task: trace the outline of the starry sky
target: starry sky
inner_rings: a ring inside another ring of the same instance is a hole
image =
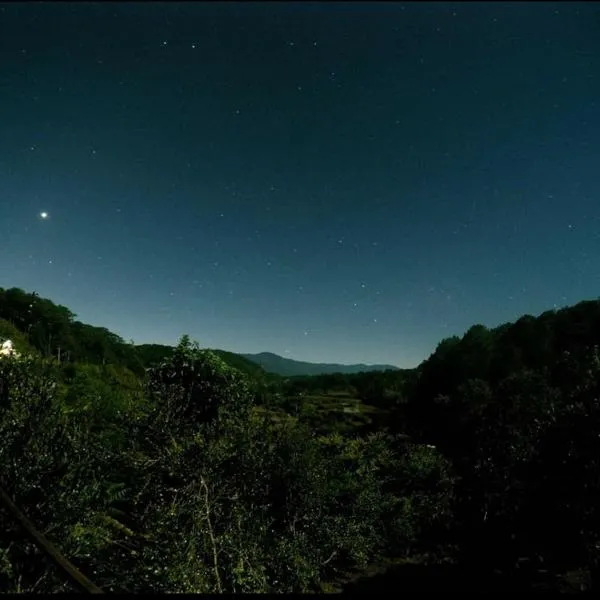
[[[412,368],[429,355],[443,337],[463,333],[475,322],[491,326],[600,295],[600,3],[376,3],[0,3],[0,285],[34,291],[72,309],[81,321],[106,327],[128,340],[174,344],[184,332],[204,346],[239,352],[271,351],[300,361],[385,363]]]

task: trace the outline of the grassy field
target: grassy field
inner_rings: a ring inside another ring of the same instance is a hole
[[[259,415],[268,412],[274,422],[291,419],[307,425],[318,434],[326,434],[336,431],[342,434],[348,433],[363,432],[373,425],[375,419],[385,416],[385,412],[375,407],[365,404],[348,392],[333,392],[325,394],[307,395],[300,398],[287,399],[284,407],[268,407],[259,406],[254,409]]]

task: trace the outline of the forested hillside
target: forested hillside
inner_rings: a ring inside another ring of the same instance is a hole
[[[381,577],[397,589],[431,590],[435,583],[448,591],[598,591],[600,535],[600,463],[600,301],[591,301],[491,329],[477,324],[462,336],[443,340],[419,369],[285,378],[268,376],[258,365],[230,353],[201,349],[184,335],[177,347],[128,344],[107,330],[78,323],[69,309],[16,289],[0,291],[0,340],[11,339],[18,355],[0,357],[0,466],[2,489],[57,551],[98,587],[111,592],[288,592],[374,590]],[[57,592],[77,589],[71,575],[42,553],[5,503],[0,514],[0,589],[12,592]],[[357,578],[386,568],[387,575],[356,582]]]
[[[218,349],[211,350],[220,357],[229,365],[257,380],[272,379],[272,374],[266,373],[262,367],[241,355]],[[157,365],[165,359],[173,355],[175,348],[171,346],[158,344],[140,344],[134,346],[135,351],[142,365],[147,368]]]
[[[143,344],[137,345],[125,342],[122,338],[105,328],[82,323],[76,320],[76,315],[67,308],[41,297],[36,292],[28,293],[18,288],[4,289],[0,287],[0,335],[10,338],[37,350],[42,356],[55,358],[60,363],[116,364],[125,367],[142,376],[146,368],[158,363],[173,353],[174,347],[158,344]],[[266,375],[261,367],[240,355],[221,350],[214,350],[228,364],[241,371],[259,378]]]

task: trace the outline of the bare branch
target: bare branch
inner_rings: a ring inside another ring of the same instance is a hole
[[[203,477],[200,481],[205,493],[205,508],[208,525],[208,530],[212,545],[214,569],[217,585],[218,592],[223,593],[219,571],[218,564],[218,557],[216,540],[215,539],[210,515],[209,490]]]
[[[57,549],[45,536],[41,534],[18,508],[2,488],[0,488],[0,499],[11,514],[15,518],[30,537],[38,548],[42,550],[64,573],[81,588],[90,593],[102,594],[104,592],[95,585],[84,575],[69,561]]]

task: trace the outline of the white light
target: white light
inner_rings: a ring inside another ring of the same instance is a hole
[[[20,354],[16,352],[14,348],[11,340],[5,340],[0,347],[0,357],[6,356],[6,357],[10,356],[14,356],[18,358]]]
[[[43,219],[47,219],[48,217],[48,213],[44,211],[40,213],[40,218]]]

